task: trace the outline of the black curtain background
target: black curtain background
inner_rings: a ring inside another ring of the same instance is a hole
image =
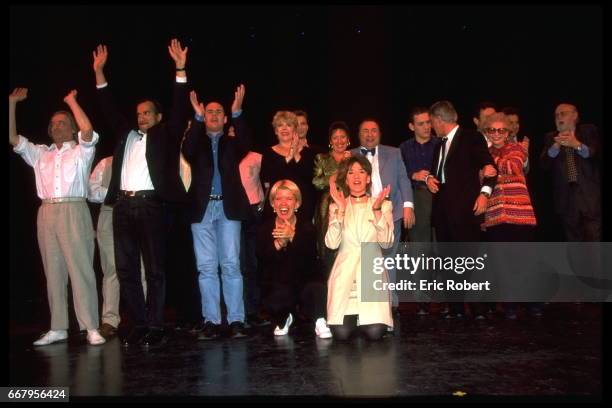
[[[576,6],[339,6],[180,6],[44,6],[10,6],[8,93],[15,87],[29,87],[29,98],[17,106],[17,131],[37,143],[50,143],[45,130],[52,112],[65,108],[62,100],[70,89],[78,89],[78,99],[101,136],[94,164],[113,152],[113,143],[94,101],[95,83],[92,67],[92,52],[99,42],[110,47],[106,75],[125,114],[135,118],[135,102],[143,96],[158,98],[167,108],[175,69],[166,49],[173,36],[189,47],[187,76],[201,97],[221,99],[228,111],[236,85],[245,83],[247,91],[243,112],[254,132],[258,149],[274,143],[275,139],[270,123],[276,110],[301,108],[309,113],[311,142],[327,146],[327,126],[334,120],[344,120],[351,126],[353,144],[357,143],[356,130],[361,119],[372,116],[380,121],[383,143],[396,146],[411,135],[406,126],[410,107],[430,104],[443,98],[454,102],[462,125],[472,127],[472,110],[477,101],[488,100],[521,108],[521,132],[531,138],[529,183],[539,222],[538,239],[544,241],[562,240],[562,232],[552,211],[549,176],[537,167],[544,133],[554,129],[553,114],[556,104],[565,100],[577,104],[583,122],[595,123],[603,134],[603,6]],[[32,169],[8,148],[10,184],[10,323],[48,320],[45,283],[36,237],[36,212],[39,205]],[[92,205],[92,215],[97,219],[97,207]]]

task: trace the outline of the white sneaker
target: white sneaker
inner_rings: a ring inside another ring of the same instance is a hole
[[[288,334],[289,330],[289,328],[293,322],[293,318],[291,313],[290,313],[283,328],[281,330],[277,325],[274,330],[274,335],[277,336],[283,336]]]
[[[315,332],[318,337],[324,339],[333,337],[331,331],[327,325],[326,322],[325,318],[318,318],[316,321],[315,328]]]
[[[91,345],[100,345],[105,343],[107,341],[99,334],[98,330],[94,329],[95,330],[87,330],[88,333],[87,336],[88,343]]]
[[[33,346],[43,346],[51,344],[57,342],[64,341],[68,338],[66,330],[50,330],[43,334],[38,340],[33,342]]]

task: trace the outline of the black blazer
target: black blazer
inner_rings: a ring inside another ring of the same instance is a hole
[[[450,146],[444,165],[445,182],[444,187],[444,194],[437,193],[433,195],[433,217],[436,218],[436,211],[445,211],[448,217],[460,220],[464,222],[471,222],[478,223],[481,218],[474,215],[473,208],[475,202],[481,189],[481,184],[479,178],[479,170],[488,164],[496,166],[488,150],[486,142],[481,134],[470,130],[465,130],[460,127],[457,131]],[[444,145],[440,142],[434,149],[433,163],[430,174],[435,175],[438,166],[440,150]],[[494,189],[497,177],[485,178],[484,184]]]
[[[247,195],[242,184],[239,171],[239,164],[248,153],[250,148],[250,140],[249,132],[241,115],[232,119],[236,137],[229,137],[225,131],[219,142],[218,162],[222,188],[223,200],[223,207],[226,217],[231,220],[246,220],[249,215],[250,207]],[[192,223],[201,222],[205,214],[211,192],[214,168],[213,158],[210,138],[206,134],[205,124],[193,119],[191,128],[187,131],[182,150],[185,159],[191,164],[192,176],[192,181],[188,194],[191,210],[190,218]]]
[[[147,143],[145,155],[149,171],[154,188],[161,200],[170,203],[181,203],[186,201],[186,193],[179,174],[179,161],[180,145],[189,114],[188,84],[175,82],[173,93],[173,103],[167,120],[159,123],[148,130],[147,135]],[[113,205],[116,201],[120,186],[121,174],[126,142],[130,131],[134,129],[126,119],[116,108],[113,102],[109,86],[96,90],[97,98],[102,112],[117,140],[113,158],[111,179],[105,201],[105,205]]]
[[[601,146],[601,140],[596,127],[591,124],[578,124],[575,131],[577,139],[589,148],[589,156],[586,160],[574,151],[574,156],[577,169],[577,183],[582,195],[586,197],[584,204],[589,215],[598,217],[601,213],[601,189],[600,184]],[[554,202],[555,211],[562,215],[573,211],[575,204],[571,201],[570,186],[567,181],[566,167],[566,154],[565,149],[561,148],[559,154],[554,158],[548,157],[548,150],[554,143],[554,139],[558,134],[557,130],[546,134],[544,147],[540,159],[542,167],[546,170],[552,170]]]

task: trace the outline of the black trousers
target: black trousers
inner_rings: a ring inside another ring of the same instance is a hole
[[[357,315],[345,315],[343,321],[343,325],[329,325],[329,327],[332,332],[333,338],[341,341],[348,340],[354,333],[359,332],[363,333],[367,339],[373,341],[381,339],[387,331],[387,326],[384,324],[373,324],[357,326]]]
[[[184,205],[165,205],[165,215],[168,233],[167,276],[167,304],[175,309],[176,315],[176,323],[195,323],[201,321],[201,303],[198,279],[198,274],[193,246],[193,236],[191,230],[191,222],[187,211]]]
[[[265,289],[266,294],[264,302],[265,307],[270,315],[273,326],[283,327],[290,312],[295,315],[296,306],[300,304],[300,310],[307,318],[314,319],[326,316],[326,303],[327,289],[324,283],[314,281],[303,285],[277,283]]]
[[[569,205],[566,213],[561,215],[565,235],[567,242],[597,242],[602,240],[602,226],[601,211],[599,203],[593,203],[588,201],[594,199],[585,194],[578,184],[573,184],[569,186],[570,190]]]
[[[126,313],[131,325],[139,327],[162,328],[166,288],[167,228],[164,203],[152,198],[130,197],[119,199],[114,206],[113,217],[113,228],[116,269],[120,284],[120,306]],[[140,268],[140,256],[142,254],[147,284],[147,299],[145,305]]]
[[[440,185],[440,189],[437,194],[438,196],[434,201],[432,205],[433,225],[435,233],[435,240],[438,242],[479,242],[481,238],[479,219],[475,219],[472,212],[467,213],[462,217],[452,217],[449,215],[448,206],[452,205],[454,198],[450,196],[444,185]],[[464,293],[454,293],[451,297],[452,301],[449,304],[449,312],[452,314],[465,314],[465,306],[463,302]],[[470,304],[470,308],[473,315],[479,315],[484,314],[486,308],[486,304],[478,302],[474,302]],[[460,257],[469,256],[451,245],[447,245],[447,253],[443,255],[453,257]],[[466,272],[465,276],[451,275],[451,279],[463,280],[463,278],[468,278],[469,272]]]
[[[256,254],[257,230],[262,218],[263,210],[258,212],[259,204],[253,204],[250,207],[249,219],[242,221],[241,232],[240,262],[243,279],[243,286],[245,309],[246,315],[257,314],[259,310],[261,299],[261,287],[260,268],[259,268]]]

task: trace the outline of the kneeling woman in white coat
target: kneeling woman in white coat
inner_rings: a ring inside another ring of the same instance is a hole
[[[330,193],[334,201],[330,205],[329,214],[329,224],[325,239],[326,246],[331,249],[340,248],[328,281],[327,322],[335,340],[346,340],[355,332],[360,331],[370,340],[377,340],[383,337],[389,327],[393,327],[390,293],[382,294],[384,301],[368,302],[363,301],[361,290],[361,244],[365,242],[378,243],[375,256],[382,256],[381,248],[388,248],[393,245],[394,229],[391,201],[384,199],[390,194],[390,186],[385,187],[377,198],[369,197],[372,169],[369,161],[364,156],[354,156],[345,161],[339,169],[337,180],[330,180]],[[386,272],[379,277],[385,282],[389,282]]]

